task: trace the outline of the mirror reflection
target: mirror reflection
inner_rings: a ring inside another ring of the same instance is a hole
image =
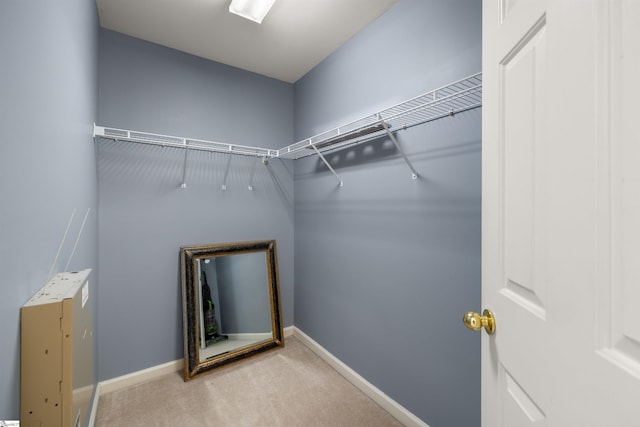
[[[267,269],[265,255],[261,253],[244,254],[210,257],[197,260],[200,281],[199,292],[199,325],[200,361],[206,360],[214,356],[272,338],[271,318]]]
[[[216,367],[284,344],[279,303],[279,290],[275,241],[259,241],[238,243],[190,246],[181,248],[184,334],[185,338],[185,380]]]

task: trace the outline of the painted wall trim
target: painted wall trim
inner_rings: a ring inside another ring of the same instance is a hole
[[[299,329],[295,325],[293,335],[346,379],[374,401],[405,426],[410,427],[430,427],[409,411],[369,382],[348,366],[329,352]]]
[[[88,427],[94,427],[97,415],[99,398],[100,396],[101,384],[99,381],[96,387],[91,408],[91,412],[89,415]]]
[[[283,334],[284,338],[286,338],[294,335],[294,326],[290,326],[288,327],[284,327],[283,330]]]
[[[126,388],[161,377],[165,375],[180,371],[184,368],[184,362],[182,358],[174,361],[169,362],[142,370],[134,372],[118,377],[100,382],[100,393],[104,394]]]
[[[350,382],[378,404],[406,427],[429,427],[428,425],[366,380],[356,372],[330,353],[316,342],[295,326],[284,327],[284,338],[295,336],[306,346]],[[94,427],[98,409],[99,398],[104,394],[126,388],[182,370],[184,365],[183,358],[111,379],[99,382],[97,386],[89,420],[89,427]]]
[[[103,394],[119,390],[152,380],[168,374],[183,370],[184,364],[184,359],[180,359],[169,362],[142,370],[111,379],[99,382],[97,386],[89,420],[89,427],[93,427],[98,409],[99,397]],[[294,333],[294,327],[290,326],[283,329],[284,338],[291,337]]]

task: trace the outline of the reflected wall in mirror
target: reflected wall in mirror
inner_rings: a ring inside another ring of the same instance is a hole
[[[279,289],[276,245],[274,240],[190,246],[182,247],[180,253],[182,277],[183,317],[185,363],[184,372],[185,381],[223,365],[284,345]]]

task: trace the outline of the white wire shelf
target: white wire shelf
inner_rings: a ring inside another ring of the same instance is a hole
[[[482,74],[478,73],[468,77],[431,91],[386,109],[376,112],[358,120],[345,124],[290,145],[279,150],[279,157],[291,158],[295,159],[315,154],[314,146],[321,152],[331,151],[358,143],[374,139],[387,133],[384,123],[390,132],[394,132],[473,109],[482,106]]]
[[[158,134],[136,131],[105,127],[94,125],[94,138],[102,138],[108,140],[121,141],[168,147],[215,152],[221,152],[230,154],[271,158],[278,157],[279,150],[248,146],[211,141]]]
[[[398,131],[480,107],[482,103],[482,73],[477,73],[385,109],[370,114],[362,118],[326,131],[279,149],[271,149],[143,132],[106,127],[94,125],[94,138],[129,142],[202,151],[219,152],[235,155],[259,157],[265,161],[272,158],[298,159],[312,155],[318,155],[336,177],[341,187],[343,183],[322,154],[358,144],[386,135],[392,140],[411,170],[413,179],[417,179],[418,175],[395,138],[394,134]],[[185,171],[187,161],[185,153]]]

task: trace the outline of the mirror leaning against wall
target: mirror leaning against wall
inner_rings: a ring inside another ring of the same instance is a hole
[[[261,241],[185,246],[180,251],[182,282],[183,321],[184,339],[184,380],[188,381],[194,377],[208,372],[217,367],[284,345],[279,289],[276,244],[274,240]]]

